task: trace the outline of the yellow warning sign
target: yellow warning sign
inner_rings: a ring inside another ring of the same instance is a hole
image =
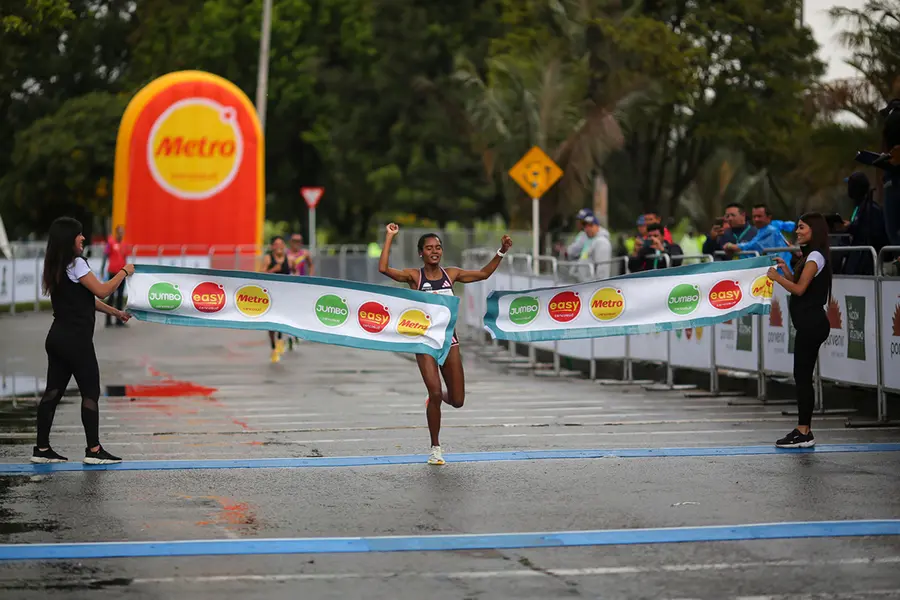
[[[531,198],[538,198],[544,195],[562,176],[563,172],[550,157],[537,146],[535,146],[521,158],[519,162],[509,170],[509,174]]]

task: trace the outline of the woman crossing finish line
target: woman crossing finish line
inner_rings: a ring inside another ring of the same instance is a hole
[[[266,255],[264,261],[264,272],[274,274],[291,275],[291,262],[285,250],[285,245],[283,237],[276,235],[271,239],[270,246],[271,250]],[[270,359],[272,363],[276,363],[280,361],[281,356],[284,352],[284,342],[282,332],[270,331],[269,335],[271,350],[271,355]]]
[[[386,229],[386,237],[379,261],[379,271],[397,282],[407,284],[411,289],[438,294],[453,295],[453,283],[471,283],[486,280],[492,275],[513,243],[507,234],[502,237],[501,247],[489,263],[477,271],[465,270],[453,267],[443,268],[440,264],[442,256],[442,244],[438,235],[432,233],[421,236],[416,247],[424,264],[419,269],[394,269],[389,266],[389,258],[392,241],[400,227],[392,222]],[[428,464],[445,465],[439,439],[441,420],[441,403],[445,402],[455,408],[462,408],[465,398],[464,375],[458,339],[453,331],[450,352],[444,364],[439,368],[435,359],[429,355],[417,354],[416,359],[428,393],[426,404],[426,416],[431,439],[431,451]],[[447,387],[446,395],[442,389],[441,374]]]

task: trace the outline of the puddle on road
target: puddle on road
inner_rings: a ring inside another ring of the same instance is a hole
[[[60,529],[56,521],[35,522],[22,520],[20,515],[8,507],[11,503],[9,497],[12,489],[30,482],[30,476],[23,477],[7,476],[0,479],[0,536],[5,536],[33,532],[54,532]]]

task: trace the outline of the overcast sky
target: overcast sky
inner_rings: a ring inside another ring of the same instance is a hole
[[[846,28],[847,24],[840,24],[834,25],[827,12],[832,6],[843,6],[851,8],[861,8],[866,0],[804,0],[805,22],[812,30],[820,46],[819,56],[828,66],[826,79],[844,78],[856,74],[844,61],[848,54],[845,48],[835,39],[838,33]]]

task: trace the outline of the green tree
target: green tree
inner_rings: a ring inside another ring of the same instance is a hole
[[[109,216],[111,208],[112,184],[117,129],[126,105],[126,98],[104,92],[97,92],[67,101],[55,114],[38,120],[17,134],[11,158],[12,168],[0,181],[0,208],[23,233],[33,230],[46,230],[53,218],[65,214],[80,218],[89,231],[95,217]]]
[[[785,159],[794,139],[805,134],[809,126],[801,110],[805,92],[824,69],[814,55],[816,45],[809,30],[797,25],[795,6],[780,0],[699,0],[693,3],[660,0],[646,3],[644,13],[665,23],[680,40],[679,48],[688,56],[687,72],[678,73],[656,70],[651,73],[660,84],[660,93],[629,116],[624,151],[611,158],[610,165],[618,176],[610,180],[610,196],[657,211],[665,217],[673,213],[678,200],[696,178],[699,170],[720,147],[740,151],[754,168],[764,168]]]

